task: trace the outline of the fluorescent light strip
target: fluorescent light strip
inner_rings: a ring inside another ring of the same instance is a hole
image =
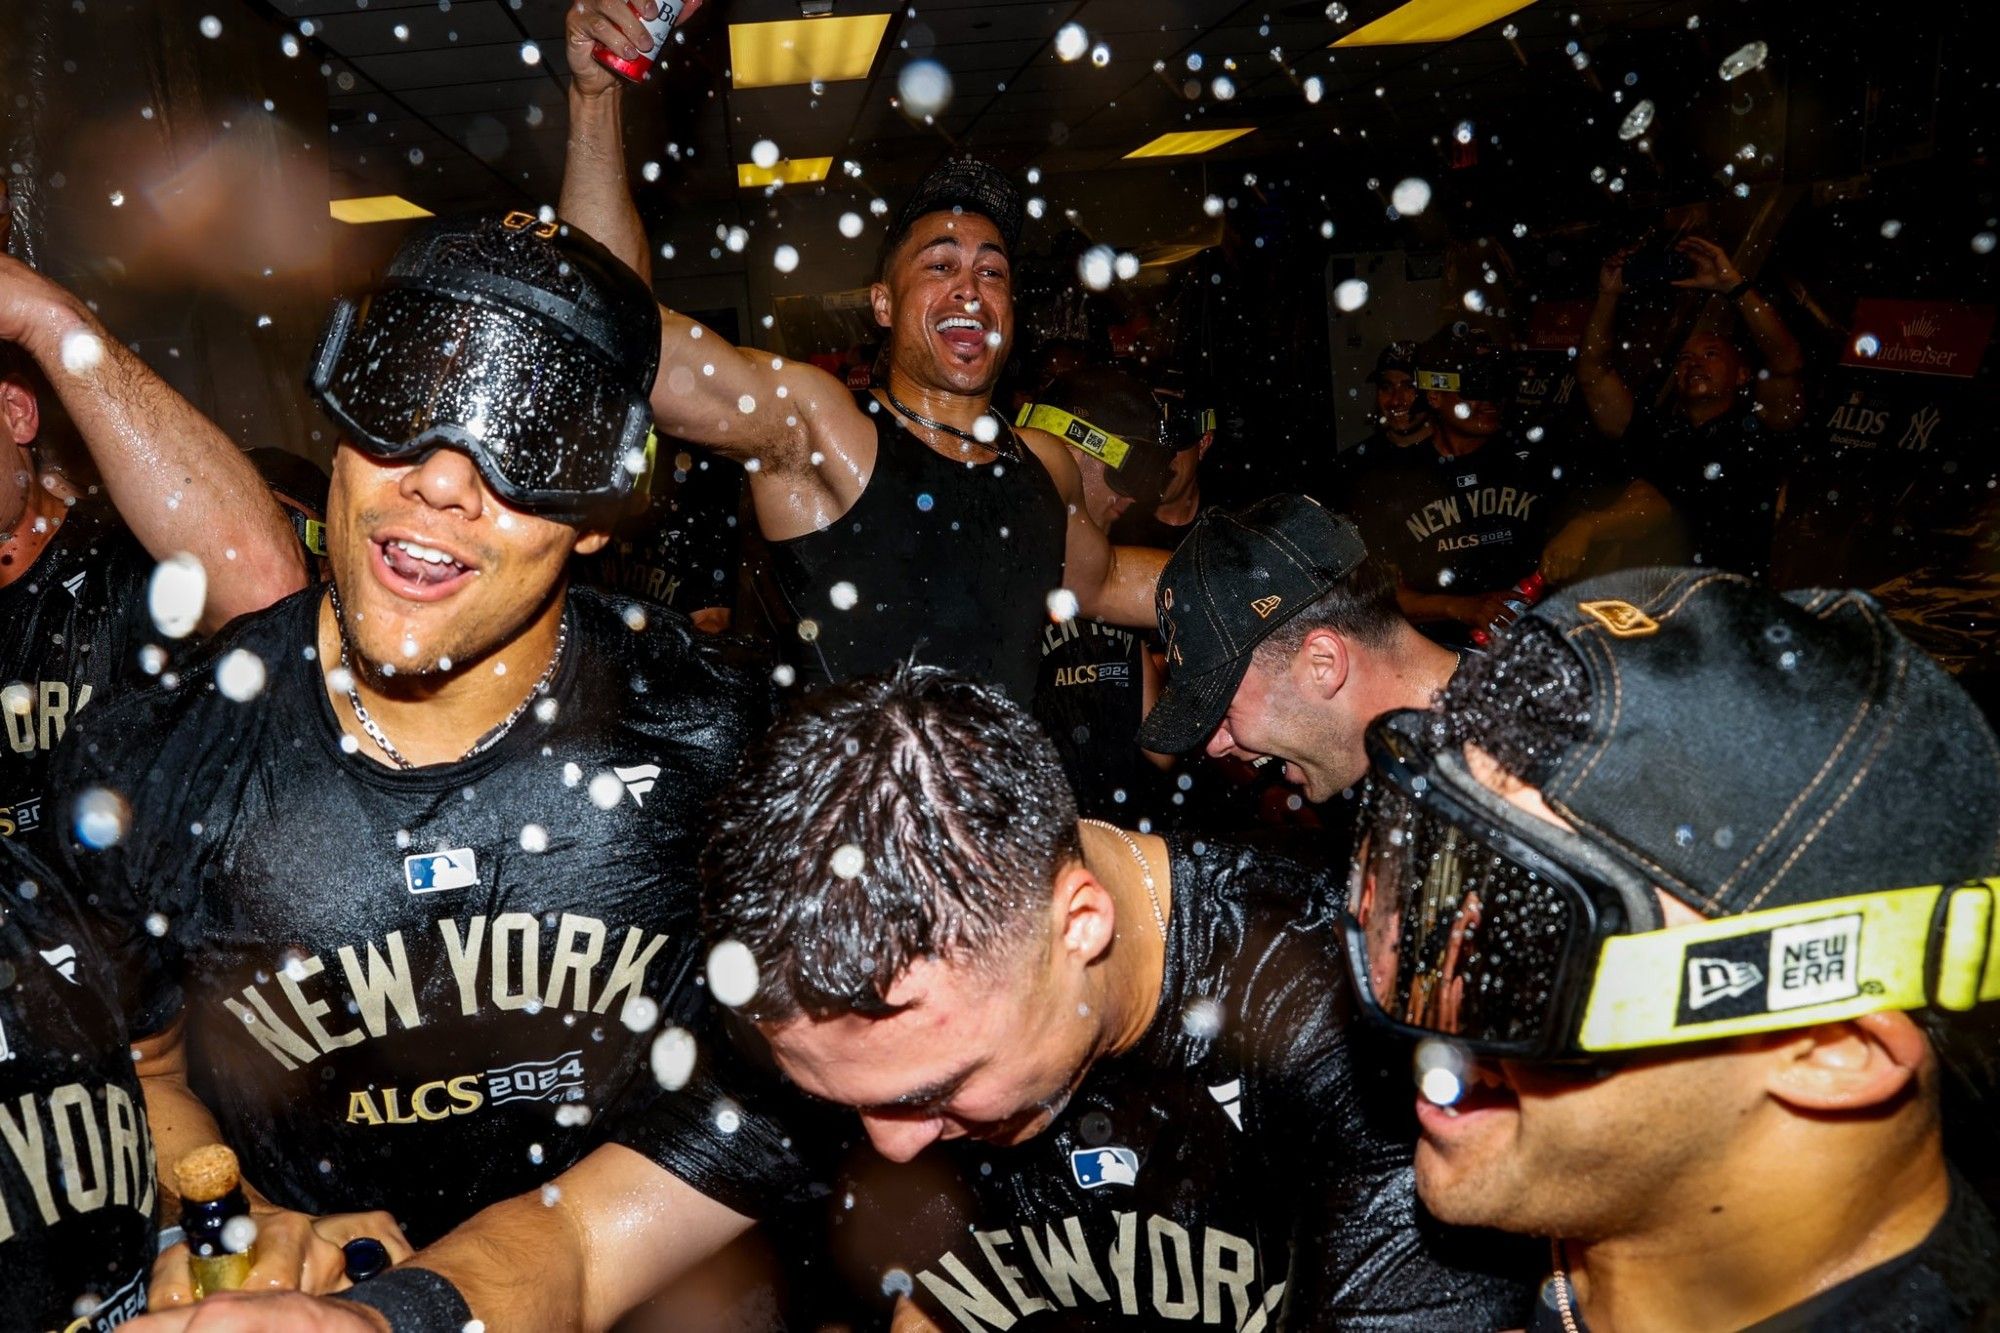
[[[887,13],[731,24],[729,30],[732,85],[739,89],[770,87],[866,78],[873,66],[891,16]]]
[[[1192,155],[1208,152],[1253,132],[1254,127],[1176,132],[1163,135],[1125,155],[1126,159]]]
[[[1334,48],[1361,46],[1423,43],[1453,40],[1495,20],[1527,7],[1534,0],[1408,0],[1408,2],[1333,43]]]
[[[358,224],[431,217],[433,212],[396,195],[386,195],[333,200],[329,201],[329,211],[333,218],[344,223]]]
[[[814,183],[824,180],[829,174],[833,159],[829,156],[816,158],[784,159],[767,168],[751,163],[737,163],[739,188],[755,188],[779,183],[788,184]]]

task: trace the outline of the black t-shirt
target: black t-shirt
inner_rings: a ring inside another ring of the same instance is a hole
[[[1488,1234],[1450,1233],[1427,1217],[1416,1200],[1412,1162],[1415,1131],[1407,1049],[1357,1024],[1334,910],[1336,880],[1276,854],[1173,837],[1169,838],[1173,907],[1161,999],[1153,1023],[1135,1047],[1095,1065],[1047,1131],[1011,1149],[961,1139],[934,1144],[917,1163],[948,1161],[959,1188],[930,1192],[920,1203],[871,1211],[857,1198],[852,1243],[868,1246],[930,1318],[945,1330],[1162,1327],[1186,1322],[1248,1327],[1438,1330],[1517,1327],[1527,1312],[1539,1246],[1526,1254]]]
[[[685,613],[711,607],[733,607],[744,543],[738,517],[745,477],[740,464],[683,450],[664,460],[652,499],[643,513],[618,524],[603,552],[575,561],[580,578],[607,591],[663,604]]]
[[[1822,1292],[1807,1301],[1746,1328],[1741,1333],[1970,1333],[2000,1326],[2000,1233],[1989,1210],[1954,1172],[1951,1201],[1944,1216],[1919,1246]],[[1544,1283],[1527,1333],[1566,1333],[1552,1281]],[[1589,1327],[1580,1311],[1571,1310],[1576,1333],[1587,1333]]]
[[[1024,704],[1032,699],[1049,594],[1063,582],[1068,516],[1060,495],[1043,464],[1017,439],[995,441],[1004,452],[993,463],[958,462],[927,447],[872,398],[861,399],[878,432],[876,463],[866,486],[851,508],[824,529],[769,545],[773,572],[791,621],[775,636],[808,682],[825,684],[894,668],[912,656],[992,684]]]
[[[153,629],[147,607],[147,584],[155,563],[105,503],[93,498],[75,503],[28,572],[0,590],[0,726],[4,726],[6,745],[0,751],[0,837],[19,837],[44,857],[54,854],[52,793],[48,780],[49,757],[71,720],[87,706],[101,706],[110,693],[141,680],[138,651],[146,642],[171,643]]]
[[[109,1329],[143,1312],[155,1243],[156,1168],[142,1095],[115,1000],[118,977],[86,926],[67,887],[47,866],[17,846],[0,840],[0,1329]]]
[[[1448,458],[1429,446],[1414,451],[1417,455],[1370,472],[1351,504],[1370,551],[1389,560],[1407,584],[1418,591],[1473,595],[1508,588],[1537,569],[1544,546],[1565,520],[1579,480],[1573,461],[1549,441],[1534,442],[1502,432],[1469,454]]]
[[[1758,414],[1742,404],[1700,426],[1678,413],[1641,412],[1625,435],[1629,470],[1653,484],[1668,499],[1685,525],[1690,562],[1762,578],[1770,567],[1777,495],[1793,452],[1790,437],[1769,431]]]
[[[1147,764],[1138,748],[1137,735],[1144,710],[1143,648],[1136,633],[1083,617],[1050,624],[1042,633],[1042,658],[1033,711],[1055,746],[1084,816],[1130,819]]]
[[[602,1140],[619,1110],[651,1093],[645,998],[671,1014],[690,1000],[700,955],[693,863],[708,803],[767,714],[768,678],[739,642],[694,635],[683,617],[575,588],[567,604],[568,647],[550,691],[491,749],[461,762],[400,772],[346,749],[313,654],[322,593],[312,589],[235,623],[173,690],[156,688],[92,711],[58,759],[69,791],[102,784],[129,800],[131,826],[110,850],[65,849],[108,922],[135,1034],[156,1033],[186,1005],[194,1086],[243,1160],[247,1179],[279,1203],[314,1214],[385,1207],[420,1245],[487,1204],[550,1178]],[[246,703],[218,693],[209,663],[234,650],[257,654],[269,673],[264,690]]]

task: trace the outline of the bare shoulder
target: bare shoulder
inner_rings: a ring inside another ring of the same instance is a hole
[[[1080,475],[1068,445],[1055,436],[1043,430],[1027,428],[1016,428],[1016,434],[1043,465],[1062,493],[1068,497],[1073,489],[1080,487]]]

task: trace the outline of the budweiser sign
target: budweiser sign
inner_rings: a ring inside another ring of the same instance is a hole
[[[1972,378],[1981,363],[1996,319],[1994,307],[1950,303],[1866,298],[1858,303],[1841,364],[1857,367],[1964,378]]]

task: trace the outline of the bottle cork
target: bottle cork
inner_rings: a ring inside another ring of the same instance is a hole
[[[211,1144],[193,1150],[179,1158],[174,1169],[179,1194],[183,1200],[199,1203],[215,1202],[239,1186],[240,1172],[237,1157],[231,1149],[221,1144]]]

